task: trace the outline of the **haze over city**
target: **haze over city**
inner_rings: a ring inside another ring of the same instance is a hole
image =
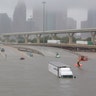
[[[57,10],[63,10],[65,8],[73,10],[75,9],[78,10],[76,9],[80,10],[79,9],[81,10],[82,8],[82,11],[86,10],[93,7],[94,9],[96,5],[96,1],[94,0],[88,1],[90,0],[44,0],[45,1],[46,3],[47,9],[49,9],[54,10],[52,9]],[[0,0],[0,12],[7,12],[9,15],[10,16],[12,17],[13,13],[13,11],[18,1],[24,1],[26,3],[27,9],[28,10],[32,10],[32,8],[37,7],[42,7],[42,2],[43,0],[5,0]],[[82,13],[84,14],[80,15],[81,16],[85,18],[86,16],[86,12],[85,15],[83,11]],[[76,14],[79,14],[73,11],[74,13],[71,15],[75,14],[75,16],[78,16]]]
[[[45,28],[44,30],[56,30],[73,29],[95,27],[95,1],[96,2],[95,0],[91,0],[91,2],[87,0],[66,0],[68,1],[60,0],[38,0],[40,1],[34,0],[6,0],[8,1],[4,0],[2,1],[0,0],[0,20],[1,18],[0,25],[0,32],[6,33],[11,32],[20,32],[37,31],[42,31],[43,29],[43,27]],[[42,13],[43,11],[43,7],[44,7],[46,12],[46,16],[44,18]],[[45,2],[45,5],[43,5],[43,2]],[[91,8],[91,11],[88,11],[90,10]],[[91,19],[92,17],[93,19],[93,20]],[[94,11],[92,11],[93,10],[94,8]],[[94,19],[93,17],[94,14]],[[45,18],[45,22],[44,20]],[[43,25],[44,22],[44,26]],[[3,22],[5,23],[2,23]]]

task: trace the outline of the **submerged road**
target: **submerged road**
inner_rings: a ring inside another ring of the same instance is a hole
[[[79,68],[74,67],[74,63],[75,64],[78,56],[68,51],[62,49],[47,47],[36,47],[39,51],[41,50],[45,56],[43,56],[36,54],[32,54],[35,56],[31,57],[27,55],[29,54],[22,52],[21,52],[14,48],[2,45],[1,48],[2,46],[5,50],[5,52],[0,52],[0,96],[96,96],[96,60],[92,54],[91,55],[93,56],[90,56],[89,61],[83,62],[81,63],[83,64],[82,68],[77,69]],[[64,79],[58,78],[54,75],[48,71],[48,62],[50,61],[56,61],[63,62],[71,66],[74,76],[76,76],[76,79]],[[56,52],[59,52],[61,57],[62,58],[56,58],[55,56]],[[20,57],[24,57],[26,59],[24,60],[20,60]],[[94,52],[93,54],[95,54]]]

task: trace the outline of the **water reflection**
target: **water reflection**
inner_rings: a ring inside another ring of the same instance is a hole
[[[74,96],[74,93],[77,93],[75,92],[76,90],[74,86],[73,85],[73,81],[76,79],[61,79],[59,80],[60,86],[59,87],[59,91],[62,96]]]

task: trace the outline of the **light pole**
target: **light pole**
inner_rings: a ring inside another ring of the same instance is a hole
[[[45,10],[45,6],[46,2],[44,1],[42,2],[43,6],[43,34],[45,31],[45,25],[46,27],[45,19],[46,15]],[[45,42],[44,39],[44,33],[43,36],[43,44]]]

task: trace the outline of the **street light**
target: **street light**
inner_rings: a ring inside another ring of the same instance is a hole
[[[46,27],[45,20],[45,16],[46,18],[45,11],[45,6],[46,2],[44,1],[42,2],[43,6],[43,34],[45,31],[45,25]],[[43,36],[43,44],[44,42],[44,34]]]

